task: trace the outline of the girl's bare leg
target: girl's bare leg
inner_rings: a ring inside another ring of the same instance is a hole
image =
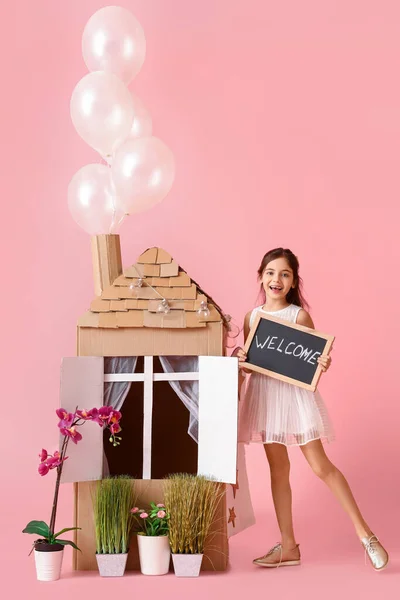
[[[264,447],[270,467],[271,481],[271,488],[274,505],[275,510],[281,535],[281,540],[283,551],[283,560],[287,558],[293,558],[293,551],[297,559],[299,551],[296,547],[296,542],[294,533],[292,513],[292,495],[289,478],[290,472],[290,463],[286,446],[276,443],[264,444]]]
[[[349,516],[355,528],[357,534],[360,539],[371,536],[372,532],[362,516],[348,483],[344,476],[329,459],[320,440],[314,440],[300,447],[305,457],[315,474],[328,486],[339,501],[343,508]]]

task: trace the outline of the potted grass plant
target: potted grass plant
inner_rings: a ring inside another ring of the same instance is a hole
[[[175,575],[183,577],[195,577],[199,575],[204,552],[205,541],[210,532],[220,500],[224,494],[224,488],[220,483],[204,478],[206,477],[186,474],[174,474],[164,480],[164,497],[166,508],[170,515],[169,524],[169,541],[171,549]]]
[[[131,508],[134,503],[134,482],[127,476],[116,476],[107,478],[99,481],[93,498],[96,545],[96,558],[100,575],[104,577],[117,576],[124,576],[129,547],[129,541],[133,520]]]
[[[148,511],[135,507],[131,509],[131,512],[136,519],[141,529],[138,533],[137,537],[141,572],[145,575],[163,575],[168,573],[170,562],[170,549],[168,537],[168,527],[169,515],[164,504],[160,503],[156,504],[152,502]]]
[[[79,529],[78,527],[65,528],[58,532],[55,531],[59,492],[64,462],[69,458],[66,454],[70,439],[76,445],[82,438],[82,434],[78,431],[89,421],[96,423],[101,427],[110,431],[109,441],[116,447],[120,444],[121,437],[115,435],[122,430],[119,422],[122,416],[120,412],[114,410],[109,406],[104,406],[99,409],[81,410],[76,409],[74,413],[70,413],[63,408],[56,409],[56,413],[59,419],[58,426],[62,438],[61,449],[51,454],[44,448],[39,455],[40,461],[38,468],[39,475],[44,476],[54,469],[57,473],[54,492],[52,509],[49,524],[44,521],[33,520],[28,523],[23,532],[39,536],[34,542],[32,549],[34,553],[37,577],[38,581],[54,581],[60,579],[64,547],[69,545],[79,550],[73,541],[62,539],[59,536],[67,532]]]

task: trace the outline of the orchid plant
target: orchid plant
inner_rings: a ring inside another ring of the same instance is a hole
[[[39,455],[40,460],[38,471],[41,476],[45,476],[50,470],[57,469],[57,474],[51,516],[49,525],[43,521],[30,521],[22,533],[36,534],[42,537],[35,541],[33,546],[44,543],[53,544],[69,545],[79,550],[75,543],[70,540],[59,539],[58,535],[81,528],[76,527],[66,528],[55,534],[55,525],[60,484],[63,466],[64,462],[68,459],[66,455],[68,444],[71,439],[75,445],[83,438],[78,429],[88,421],[93,421],[101,427],[110,431],[109,441],[115,446],[119,445],[122,438],[116,435],[121,431],[120,421],[122,414],[109,406],[103,406],[99,409],[95,408],[88,410],[76,410],[73,414],[62,408],[55,410],[59,420],[58,427],[63,439],[61,446],[61,451],[56,451],[51,455],[44,448]]]
[[[164,536],[168,535],[169,528],[168,523],[170,516],[167,511],[164,504],[156,504],[152,502],[150,504],[151,508],[148,512],[137,507],[132,508],[130,511],[137,520],[142,528],[141,535],[152,536]]]

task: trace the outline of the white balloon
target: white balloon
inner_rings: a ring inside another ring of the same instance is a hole
[[[162,200],[167,195],[171,188],[175,177],[175,161],[171,150],[159,139],[155,137],[146,137],[130,140],[123,143],[116,152],[111,169],[113,179],[117,192],[116,206],[122,211],[127,214],[139,213],[150,208]]]
[[[134,117],[131,129],[127,137],[123,142],[133,139],[144,137],[150,137],[152,134],[152,119],[149,112],[142,102],[136,95],[132,94],[133,108]],[[110,166],[113,161],[113,156],[103,156],[104,159]]]
[[[110,168],[102,164],[90,164],[83,167],[73,176],[68,187],[68,206],[71,214],[76,223],[91,235],[115,233],[124,218],[124,213],[120,211],[116,208],[116,191],[112,180]]]
[[[86,75],[79,81],[74,90],[71,98],[70,107],[72,121],[79,135],[93,148],[103,156],[112,155],[115,150],[129,134],[133,121],[133,102],[130,92],[121,80],[114,74],[97,71]]]
[[[151,116],[149,112],[142,102],[136,95],[132,94],[133,108],[133,114],[134,114],[132,126],[130,132],[127,137],[125,141],[131,139],[135,139],[143,137],[148,137],[152,136],[152,120]]]
[[[116,75],[127,84],[137,75],[143,64],[146,52],[146,42],[144,33],[140,24],[131,12],[124,8],[116,6],[107,6],[94,13],[85,26],[82,39],[82,49],[83,57],[89,71],[95,71],[99,70],[109,72]]]

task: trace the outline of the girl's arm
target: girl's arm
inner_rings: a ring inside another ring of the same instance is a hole
[[[315,327],[311,317],[307,311],[303,309],[301,309],[298,314],[297,320],[297,324],[314,329],[315,329]]]
[[[251,311],[246,314],[244,322],[244,343],[246,342],[250,329],[250,323]]]
[[[239,363],[239,367],[243,372],[247,373],[251,373],[251,371],[247,369],[244,368],[244,363],[247,357],[247,356],[243,349],[240,349],[238,352]],[[247,313],[245,317],[243,330],[244,334],[244,343],[245,343],[249,333],[250,329],[250,321],[251,311]]]
[[[297,320],[297,324],[302,325],[311,329],[315,329],[315,327],[311,317],[308,312],[303,309],[302,308],[298,315]],[[332,360],[330,355],[321,355],[316,361],[321,365],[323,372],[327,371],[331,365]]]

